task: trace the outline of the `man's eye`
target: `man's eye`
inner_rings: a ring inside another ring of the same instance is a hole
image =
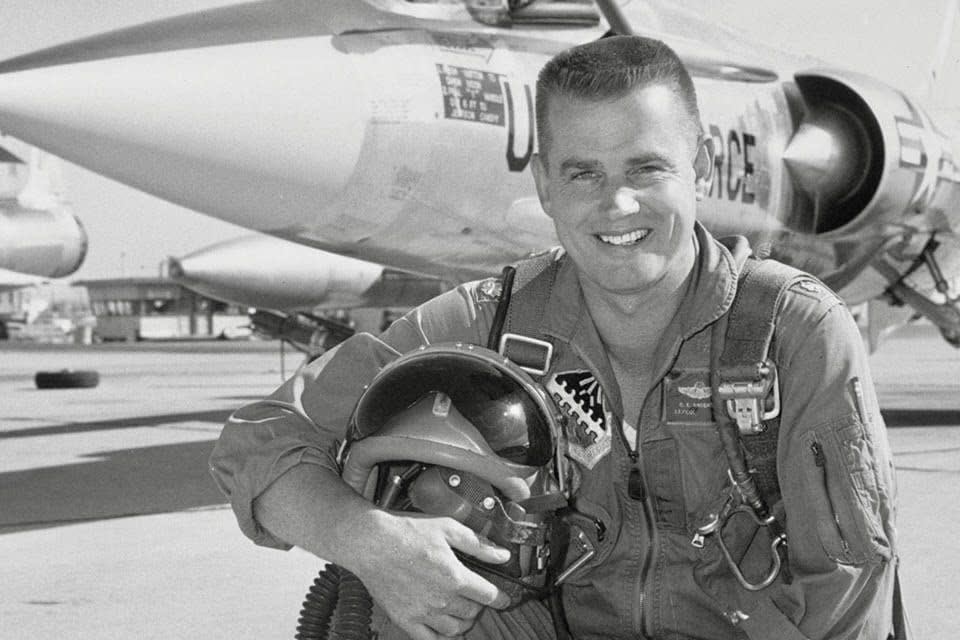
[[[600,175],[597,171],[579,171],[571,174],[568,178],[572,181],[592,181],[598,179]]]
[[[632,174],[644,176],[661,172],[665,169],[659,165],[643,165],[635,168],[631,172]]]

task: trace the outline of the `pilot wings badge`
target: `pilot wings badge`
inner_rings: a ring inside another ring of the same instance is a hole
[[[694,385],[688,386],[678,386],[677,388],[678,392],[692,399],[701,400],[711,397],[711,388],[705,385],[702,381],[698,380]]]
[[[558,373],[551,376],[545,386],[569,419],[567,423],[568,455],[591,470],[610,450],[612,441],[610,426],[614,418],[606,408],[602,389],[599,383],[590,371],[578,370]]]
[[[672,371],[665,377],[662,387],[662,420],[667,423],[680,424],[708,424],[713,422],[712,400],[712,389],[710,385],[710,371],[705,369],[681,369]]]

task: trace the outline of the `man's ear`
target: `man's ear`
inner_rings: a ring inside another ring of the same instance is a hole
[[[700,136],[698,141],[696,153],[694,159],[695,183],[696,197],[698,201],[709,195],[715,171],[715,155],[716,151],[715,140],[711,135],[705,133]]]
[[[534,153],[531,159],[530,165],[541,205],[545,213],[551,217],[550,198],[549,198],[547,170],[539,153]]]

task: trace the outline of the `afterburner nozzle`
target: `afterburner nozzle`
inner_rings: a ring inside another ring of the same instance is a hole
[[[801,124],[783,152],[783,161],[799,187],[822,205],[834,203],[855,192],[865,177],[869,155],[865,134],[861,133],[856,122],[839,109],[822,109],[808,116]]]

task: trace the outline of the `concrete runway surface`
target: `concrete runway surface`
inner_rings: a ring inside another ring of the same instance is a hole
[[[0,639],[292,638],[302,598],[322,562],[298,549],[287,553],[255,547],[243,537],[206,470],[206,459],[223,421],[233,408],[265,395],[281,382],[280,360],[275,343],[174,343],[151,345],[80,347],[0,346]],[[931,327],[906,327],[884,344],[871,360],[898,467],[904,595],[917,639],[946,640],[960,636],[960,556],[954,549],[960,519],[960,352],[946,345]],[[90,367],[101,372],[101,384],[95,389],[39,391],[32,385],[35,371]],[[295,356],[287,354],[287,374],[297,364]]]

